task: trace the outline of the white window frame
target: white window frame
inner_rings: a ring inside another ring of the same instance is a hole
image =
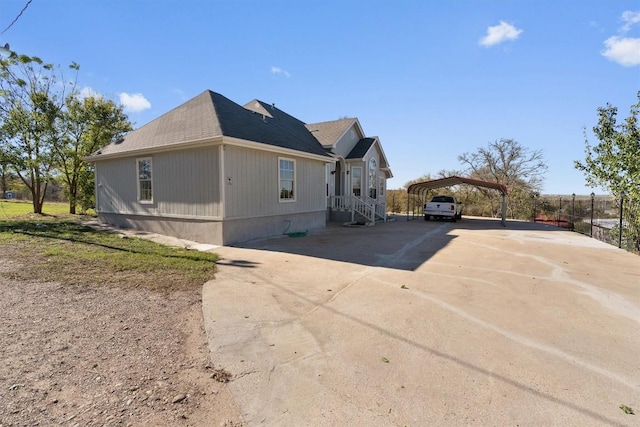
[[[378,192],[377,188],[378,184],[378,169],[377,162],[375,158],[371,158],[367,163],[368,179],[368,197],[371,199],[378,200]],[[372,197],[372,192],[373,194],[374,197]]]
[[[379,183],[378,194],[380,197],[384,197],[385,189],[385,184],[386,182],[384,177],[379,177]]]
[[[296,168],[297,170],[296,160],[291,158],[278,157],[278,201],[281,203],[288,203],[296,201],[297,191]],[[291,185],[293,193],[292,197],[288,198],[283,196],[283,189],[281,186],[283,180],[291,181],[293,185]],[[292,177],[290,178],[282,176],[283,169],[281,165],[281,161],[291,162],[292,166]]]
[[[359,166],[356,166],[351,168],[351,194],[352,194],[356,197],[362,198],[363,176],[363,168]],[[355,191],[355,187],[356,179],[360,179],[359,180],[360,187],[359,185],[360,194],[356,195],[354,189]],[[359,171],[359,176],[357,177],[356,169],[357,170]]]
[[[140,203],[147,204],[153,204],[153,163],[151,157],[144,157],[136,159],[137,187],[137,199]],[[149,179],[142,180],[140,174],[140,163],[148,160],[150,167],[150,175]],[[147,180],[150,184],[150,190],[149,188],[150,195],[150,199],[143,199],[143,192],[141,189],[142,182],[147,182]]]

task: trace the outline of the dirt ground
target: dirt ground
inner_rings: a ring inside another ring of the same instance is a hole
[[[95,286],[63,286],[59,284],[8,280],[3,273],[20,266],[20,261],[5,259],[0,254],[0,427],[33,425],[104,426],[170,425],[175,426],[218,426],[235,427],[244,425],[236,405],[227,388],[225,371],[215,366],[209,354],[203,323],[200,291],[175,292],[165,295],[142,289],[107,288]]]

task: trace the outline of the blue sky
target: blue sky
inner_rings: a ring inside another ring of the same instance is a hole
[[[242,105],[256,98],[275,106],[308,123],[357,116],[367,136],[379,136],[394,175],[387,188],[400,188],[408,181],[444,170],[463,170],[457,156],[502,138],[512,138],[531,150],[541,150],[548,165],[543,194],[589,194],[583,174],[573,168],[573,160],[584,160],[584,126],[591,144],[597,143],[590,130],[597,122],[597,108],[610,103],[618,108],[619,120],[626,118],[640,88],[640,3],[636,0],[427,1],[321,0],[146,1],[126,0],[32,0],[17,21],[7,29],[29,0],[0,0],[0,44],[10,43],[12,50],[65,66],[72,61],[80,63],[79,86],[122,103],[137,128],[209,88]]]

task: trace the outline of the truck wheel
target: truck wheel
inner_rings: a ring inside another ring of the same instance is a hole
[[[424,215],[424,219],[425,221],[429,221],[430,219],[429,215]]]

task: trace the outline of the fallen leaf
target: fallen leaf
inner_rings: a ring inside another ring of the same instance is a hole
[[[627,406],[623,404],[619,406],[620,409],[627,414],[634,415],[636,415],[635,414],[632,408]]]

